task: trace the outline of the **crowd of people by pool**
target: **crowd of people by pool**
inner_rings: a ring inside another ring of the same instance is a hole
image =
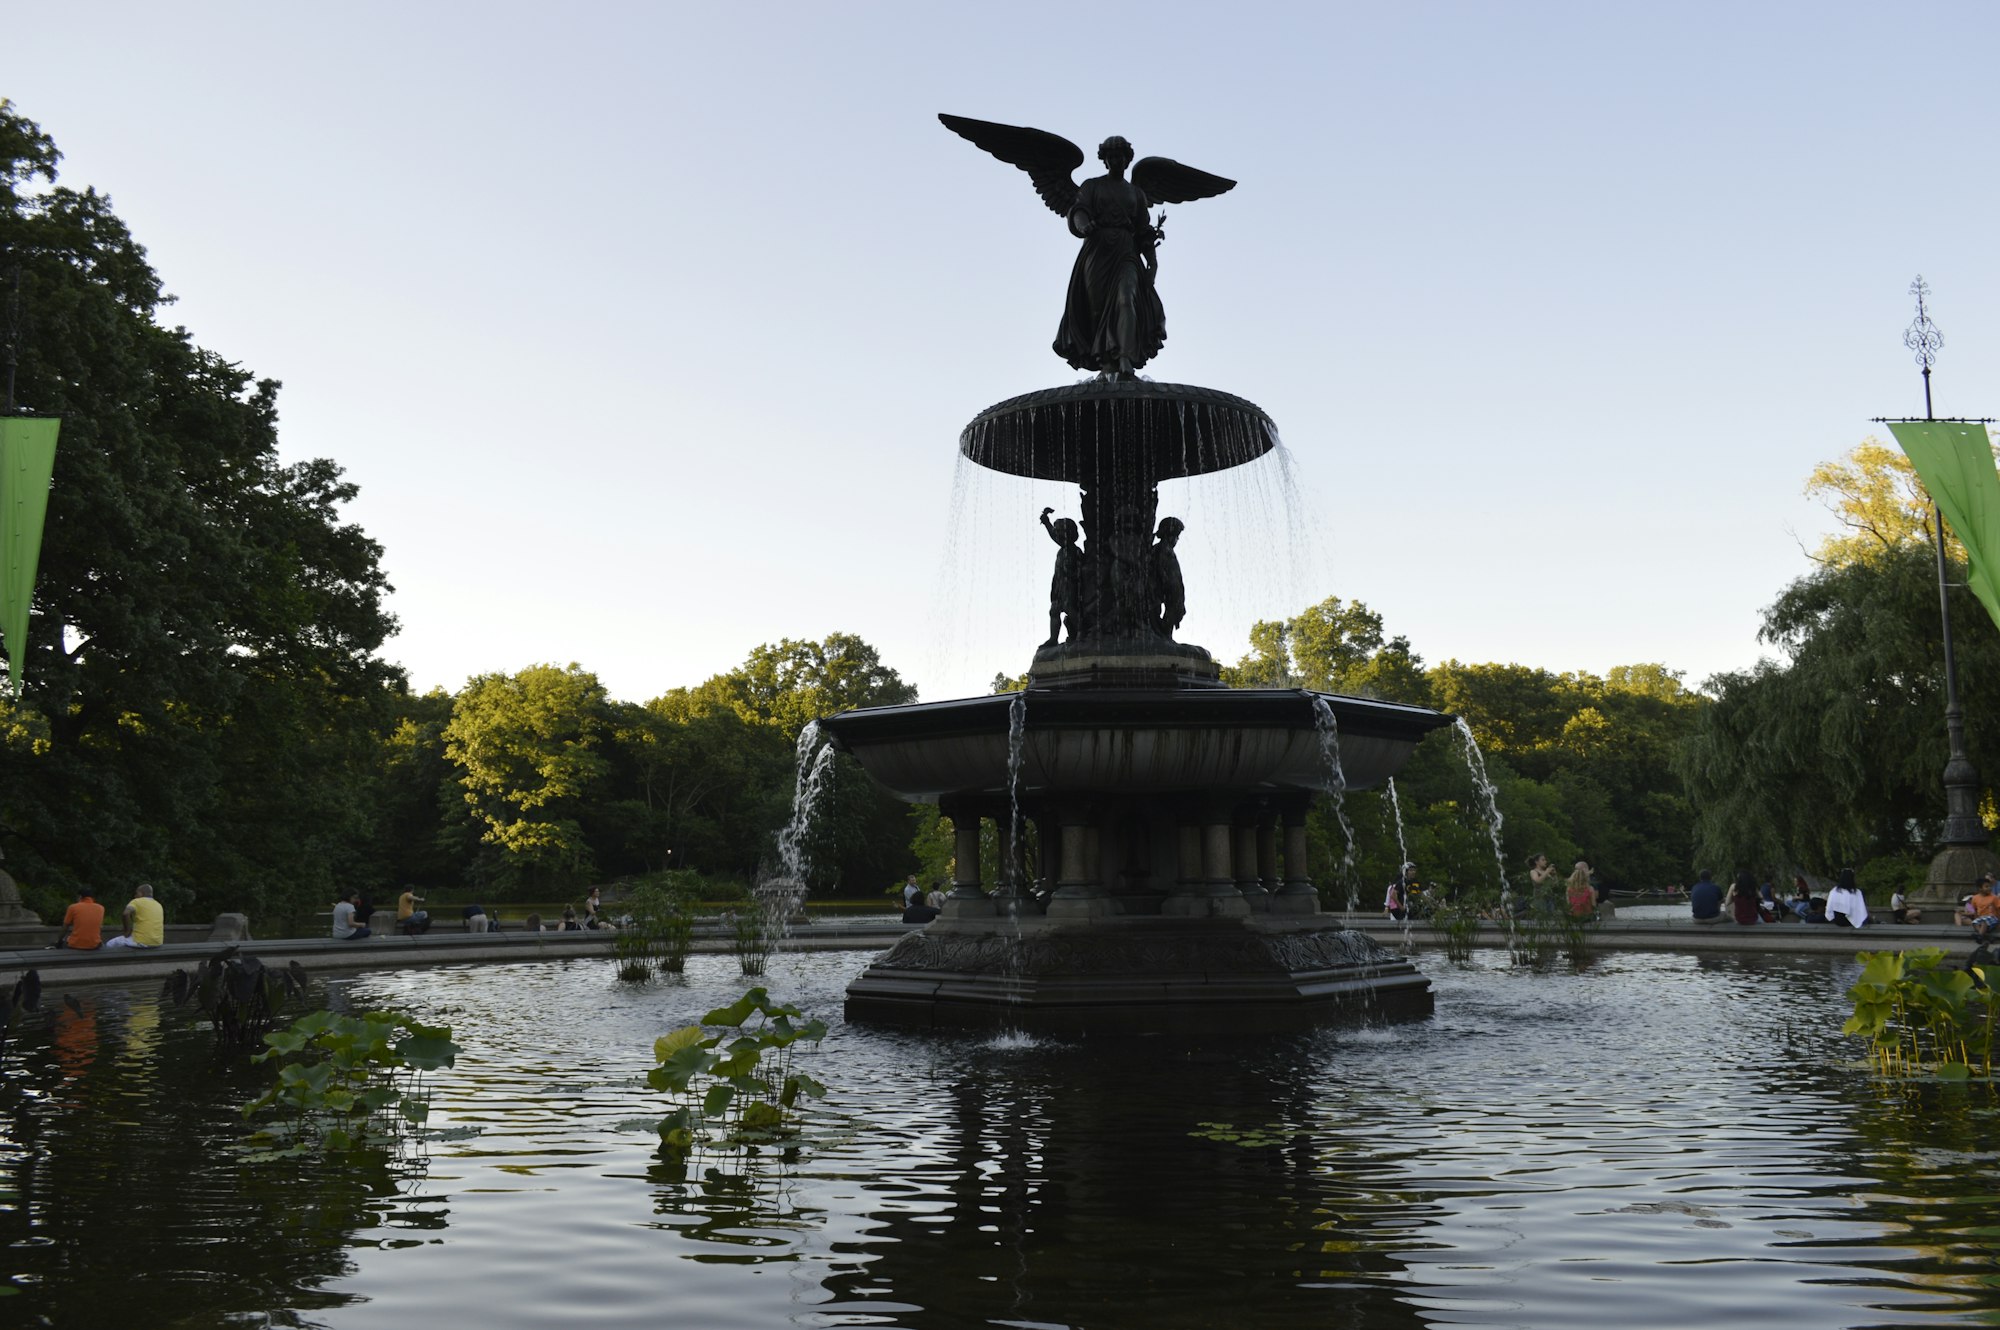
[[[1817,882],[1802,872],[1794,873],[1789,891],[1779,889],[1776,872],[1739,871],[1725,884],[1716,881],[1714,870],[1702,869],[1691,886],[1674,885],[1652,894],[1686,902],[1691,920],[1697,925],[1795,923],[1858,928],[1876,923],[1913,924],[1924,921],[1901,887],[1891,891],[1886,910],[1872,914],[1852,868],[1842,868],[1831,879]],[[1482,917],[1495,918],[1566,914],[1576,918],[1597,918],[1614,894],[1586,860],[1578,860],[1566,876],[1540,853],[1529,856],[1522,883],[1510,882],[1495,902],[1478,910]],[[1406,863],[1384,892],[1383,913],[1394,921],[1425,918],[1460,895],[1452,889],[1425,886],[1415,863]],[[1960,902],[1953,922],[1973,928],[1978,941],[2000,936],[2000,881],[1988,872]]]

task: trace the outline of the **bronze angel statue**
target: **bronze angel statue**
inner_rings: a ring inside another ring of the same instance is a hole
[[[1133,149],[1123,137],[1106,138],[1097,152],[1107,171],[1078,185],[1073,178],[1085,155],[1076,145],[1053,133],[944,114],[939,117],[945,126],[996,157],[1028,173],[1040,198],[1084,242],[1071,274],[1064,314],[1052,349],[1072,367],[1128,379],[1158,353],[1165,340],[1164,312],[1155,288],[1158,244],[1163,240],[1164,210],[1156,223],[1149,210],[1156,203],[1182,203],[1220,195],[1236,182],[1158,156],[1133,162]]]

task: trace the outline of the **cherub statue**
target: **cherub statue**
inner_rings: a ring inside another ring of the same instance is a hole
[[[1151,547],[1149,575],[1149,604],[1157,608],[1153,618],[1155,630],[1170,641],[1186,615],[1185,588],[1175,548],[1185,525],[1179,518],[1167,517],[1158,524],[1155,544]]]
[[[1059,548],[1051,585],[1048,640],[1042,646],[1047,647],[1057,645],[1066,618],[1071,639],[1075,639],[1078,626],[1078,611],[1082,587],[1082,554],[1078,547],[1079,529],[1075,520],[1065,517],[1051,522],[1052,507],[1045,507],[1040,516],[1041,523]]]
[[[1098,371],[1108,378],[1129,378],[1157,354],[1166,339],[1163,308],[1156,292],[1157,246],[1164,240],[1164,210],[1156,222],[1148,211],[1154,203],[1182,203],[1226,193],[1236,182],[1156,156],[1133,162],[1132,146],[1121,137],[1106,138],[1097,152],[1107,172],[1076,185],[1072,174],[1085,161],[1082,150],[1064,138],[1043,131],[940,114],[943,124],[994,156],[1027,172],[1044,203],[1067,220],[1072,233],[1084,241],[1072,272],[1065,309],[1053,350],[1074,368]]]

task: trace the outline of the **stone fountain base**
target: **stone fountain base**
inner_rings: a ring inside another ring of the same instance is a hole
[[[1207,918],[1112,915],[1079,919],[945,918],[903,938],[847,988],[847,1019],[905,1026],[1016,1029],[1037,1033],[1119,1032],[1224,1034],[1249,1030],[1296,1029],[1343,1019],[1427,1017],[1434,1008],[1428,981],[1409,960],[1322,916]]]

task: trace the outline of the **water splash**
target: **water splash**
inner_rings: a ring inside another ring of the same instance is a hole
[[[1488,775],[1482,752],[1467,721],[1462,716],[1455,719],[1454,725],[1467,766],[1484,807],[1489,837],[1494,854],[1504,905],[1511,893],[1501,835],[1503,819],[1497,805],[1497,790]]]
[[[776,839],[780,871],[759,881],[752,892],[766,938],[787,936],[790,922],[802,908],[809,888],[811,864],[811,834],[824,797],[831,788],[837,753],[832,744],[825,741],[817,721],[812,721],[801,731],[796,750],[795,792],[790,819]]]
[[[1353,869],[1356,849],[1354,832],[1345,807],[1347,785],[1341,760],[1338,724],[1330,705],[1322,695],[1310,694],[1325,775],[1324,789],[1344,838],[1344,848],[1339,869],[1340,881],[1345,890],[1348,913],[1355,913],[1358,904]]]

